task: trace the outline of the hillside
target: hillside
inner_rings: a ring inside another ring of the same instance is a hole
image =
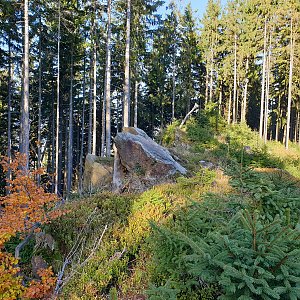
[[[279,144],[271,142],[262,147],[256,134],[243,125],[234,125],[228,128],[224,127],[216,133],[210,129],[209,120],[192,120],[181,130],[174,124],[168,127],[161,139],[189,170],[189,177],[178,177],[174,183],[157,186],[141,194],[115,194],[104,192],[79,199],[75,198],[65,206],[70,212],[47,226],[47,231],[54,237],[56,244],[54,253],[44,250],[44,255],[57,272],[61,267],[61,262],[69,253],[70,263],[64,278],[73,275],[62,289],[61,299],[249,299],[300,299],[298,286],[300,271],[298,266],[299,244],[300,174],[299,170],[300,152],[296,146],[287,151]],[[98,239],[107,225],[103,239]],[[93,248],[99,240],[99,248]],[[86,263],[79,265],[87,259]]]

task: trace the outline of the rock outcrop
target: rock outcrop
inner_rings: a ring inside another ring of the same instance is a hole
[[[113,160],[109,158],[101,158],[91,154],[87,154],[85,162],[85,166],[83,180],[83,187],[85,191],[95,191],[100,190],[106,188],[110,188],[112,183],[113,167]]]
[[[168,150],[154,142],[143,130],[137,128],[129,127],[123,129],[123,132],[117,134],[115,138],[115,156],[114,165],[113,186],[115,191],[142,191],[154,185],[170,181],[175,174],[186,174],[186,169],[173,159]]]

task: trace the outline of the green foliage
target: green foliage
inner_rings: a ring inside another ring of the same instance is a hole
[[[169,147],[173,145],[174,145],[175,140],[176,132],[177,131],[180,124],[181,123],[177,120],[175,120],[165,128],[162,134],[162,144],[165,146]]]
[[[192,118],[188,121],[186,126],[187,130],[187,135],[189,139],[193,142],[204,144],[208,144],[213,141],[213,136],[214,138],[213,132],[210,126],[209,127],[209,122],[208,118],[204,115],[200,115],[199,119]]]

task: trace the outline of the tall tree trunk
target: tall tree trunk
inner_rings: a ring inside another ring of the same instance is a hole
[[[285,143],[285,147],[287,150],[289,145],[290,131],[291,114],[292,94],[292,86],[293,70],[294,50],[294,44],[293,25],[293,19],[291,19],[291,23],[290,28],[291,26],[290,43],[290,60],[289,79],[288,98],[287,118],[286,135]]]
[[[269,40],[269,44],[268,55],[266,65],[266,76],[267,76],[266,80],[266,84],[265,103],[265,107],[264,112],[265,110],[264,117],[264,130],[263,135],[264,143],[266,144],[268,137],[268,119],[269,103],[270,85],[271,64],[271,32],[270,34]]]
[[[104,157],[106,152],[105,150],[106,136],[106,104],[103,97],[102,106],[102,110],[101,127],[101,146],[100,153],[101,157]]]
[[[11,39],[9,35],[8,46],[9,55],[8,78],[8,109],[7,107],[8,113],[7,136],[7,153],[8,163],[12,162],[11,161],[12,155],[11,151],[12,146],[11,135],[11,114],[12,86],[12,78],[13,74],[12,71],[11,50]],[[9,180],[10,181],[12,179],[12,175],[10,169],[8,169],[6,176],[6,186],[10,186]],[[6,194],[10,193],[9,189],[6,189]]]
[[[52,132],[52,140],[51,144],[52,144],[51,165],[52,181],[51,192],[54,193],[55,191],[55,184],[56,180],[55,173],[55,160],[56,156],[55,147],[56,142],[55,137],[56,139],[55,126],[55,95],[54,76],[54,68],[52,65],[52,91],[51,95],[52,99],[52,122],[51,126]]]
[[[29,136],[30,132],[29,113],[29,27],[28,4],[28,0],[24,0],[24,64],[23,93],[23,98],[21,110],[21,123],[20,146],[20,152],[26,156],[26,162],[25,169],[27,170],[29,167]]]
[[[73,163],[73,66],[74,62],[73,51],[73,46],[72,44],[71,56],[71,60],[70,81],[70,88],[69,109],[69,119],[68,138],[68,142],[67,146],[68,150],[67,159],[67,163],[66,190],[66,199],[69,199],[71,189],[72,185]]]
[[[94,73],[93,74],[93,143],[92,154],[95,155],[96,155],[97,137],[97,94],[97,61],[96,44],[94,47],[94,54],[93,65],[94,63],[93,69]]]
[[[248,76],[249,62],[249,58],[247,55],[246,62],[246,75],[244,91],[244,95],[242,104],[241,115],[241,122],[244,123],[246,122],[246,118],[247,102],[248,84]]]
[[[82,108],[81,127],[81,137],[80,152],[79,171],[78,190],[80,195],[82,194],[83,186],[83,157],[84,153],[85,127],[85,108],[86,88],[86,54],[84,57],[83,86],[83,93]]]
[[[59,167],[60,165],[60,153],[61,153],[59,137],[60,139],[60,41],[61,35],[60,37],[61,23],[61,4],[60,0],[58,2],[58,26],[57,47],[57,94],[56,115],[56,138],[55,169],[55,193],[59,195],[60,189],[60,173],[61,171]]]
[[[176,90],[176,60],[175,51],[173,54],[173,61],[172,84],[172,121],[176,120],[175,119],[175,106]]]
[[[130,27],[131,17],[131,0],[127,0],[127,7],[126,28],[126,40],[125,61],[125,71],[124,92],[124,112],[123,123],[123,127],[129,127],[130,125],[130,73],[130,31],[131,25]]]
[[[139,84],[136,78],[135,85],[135,93],[134,110],[134,127],[137,128],[138,126],[138,98]]]
[[[235,38],[234,47],[234,82],[233,99],[233,123],[236,123],[236,114],[237,96],[237,35],[235,34],[234,40]]]
[[[208,99],[208,92],[209,86],[208,88],[209,79],[208,64],[208,58],[206,61],[206,74],[205,89],[205,106],[207,105]]]
[[[212,102],[213,94],[213,69],[214,65],[213,67],[214,55],[212,47],[211,50],[211,58],[210,73],[210,82],[209,97],[209,101]]]
[[[231,122],[231,114],[232,98],[232,87],[229,87],[229,96],[228,111],[227,120],[228,126]]]
[[[294,130],[294,142],[297,143],[298,134],[297,134],[299,130],[299,125],[300,117],[299,108],[297,105],[296,114],[296,124]]]
[[[107,0],[107,13],[108,17],[107,30],[107,42],[106,47],[107,45],[106,54],[106,63],[105,84],[104,101],[106,104],[106,126],[105,124],[106,132],[106,157],[110,157],[111,153],[111,0]]]
[[[279,139],[279,130],[281,127],[281,123],[280,125],[281,121],[281,97],[279,96],[277,109],[276,124],[275,141],[278,141]]]
[[[105,126],[106,132],[106,157],[110,157],[111,148],[110,143],[111,145],[111,98],[110,100],[111,89],[110,84],[111,86],[111,0],[107,0],[107,37],[106,48],[107,46],[106,53],[106,59],[105,88],[105,92],[106,114],[106,122]]]
[[[259,134],[260,138],[263,138],[264,111],[265,92],[265,82],[266,64],[266,56],[267,38],[267,20],[265,17],[264,34],[264,42],[263,57],[263,61],[262,80],[262,89],[261,93],[260,110],[260,117]]]
[[[41,28],[41,17],[40,15],[39,22],[39,27],[40,32],[39,39],[39,63],[38,82],[38,145],[37,149],[38,153],[37,162],[37,167],[41,169],[41,133],[42,105],[42,71],[41,46],[42,33]],[[37,178],[38,185],[40,185],[40,176],[38,173]]]
[[[88,133],[88,153],[91,154],[92,152],[92,137],[93,119],[93,77],[93,59],[94,57],[93,52],[91,49],[90,58],[90,68],[89,77],[90,81],[89,92],[89,114]]]

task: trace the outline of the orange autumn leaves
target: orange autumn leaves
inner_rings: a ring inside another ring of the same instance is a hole
[[[5,300],[21,298],[24,299],[41,299],[50,292],[55,284],[55,280],[51,268],[47,269],[43,269],[39,271],[40,280],[33,280],[26,285],[23,284],[22,279],[21,270],[17,267],[18,261],[13,255],[5,251],[5,243],[18,233],[23,238],[29,234],[38,230],[39,225],[47,223],[62,214],[60,211],[53,209],[58,199],[56,195],[47,192],[36,184],[35,177],[43,173],[41,170],[29,171],[25,169],[26,157],[21,154],[16,154],[15,158],[10,163],[7,158],[3,158],[1,164],[4,172],[10,171],[12,178],[8,183],[9,194],[0,198],[0,295],[0,300]]]

